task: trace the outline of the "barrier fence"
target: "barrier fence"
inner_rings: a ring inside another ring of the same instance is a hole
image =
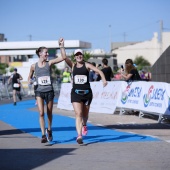
[[[145,113],[158,115],[158,121],[160,122],[165,117],[170,117],[170,84],[162,82],[146,82],[142,81],[134,82],[130,82],[128,83],[124,81],[114,81],[112,82],[108,82],[107,86],[103,88],[102,82],[90,82],[93,93],[93,98],[90,109],[90,112],[100,113],[107,114],[114,114],[116,109],[120,109],[120,114],[127,110],[135,110],[140,112],[140,116],[144,115]],[[71,83],[66,83],[62,85],[58,102],[58,108],[68,110],[73,110],[73,108],[70,99],[70,94],[72,86]]]
[[[11,99],[13,95],[13,93],[12,84],[10,83],[11,84],[5,83],[5,84],[1,82],[0,83],[0,100],[7,99]],[[32,84],[33,85],[28,85],[28,83],[26,82],[21,82],[21,93],[22,97],[32,96],[36,95],[34,93],[34,85]],[[57,83],[53,83],[54,92],[57,94],[61,93],[60,92],[61,84]]]
[[[12,98],[13,94],[12,84],[10,83],[11,84],[5,83],[6,84],[0,83],[0,100],[7,99],[8,99]],[[24,96],[26,95],[26,91],[21,82],[21,95]]]

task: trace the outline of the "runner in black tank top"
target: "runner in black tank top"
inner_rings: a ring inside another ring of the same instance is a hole
[[[74,66],[72,76],[73,74],[73,87],[71,93],[71,103],[76,102],[82,102],[86,105],[90,105],[92,100],[92,92],[89,81],[89,69],[88,71],[85,65],[85,62],[84,62],[82,67],[78,68],[77,67],[76,65]],[[86,90],[85,92],[80,90]],[[85,94],[79,94],[81,93],[87,93]]]
[[[28,82],[31,83],[31,79],[33,76],[33,75],[35,71],[36,80],[35,91],[35,95],[37,102],[38,108],[39,110],[40,124],[42,135],[41,143],[44,143],[48,141],[52,141],[53,139],[51,125],[52,127],[52,111],[53,107],[54,91],[52,86],[51,73],[51,66],[64,60],[66,58],[62,57],[50,60],[47,63],[48,53],[48,49],[45,47],[40,47],[36,52],[39,58],[39,61],[31,66],[30,71],[28,78]],[[44,101],[46,102],[47,110],[48,122],[48,126],[46,130],[46,136],[45,133],[45,129],[44,110]],[[65,54],[65,50],[63,49],[61,49],[62,56],[66,56]]]
[[[80,49],[78,49],[74,51],[74,58],[76,61],[76,63],[75,64],[71,62],[72,61],[68,58],[65,59],[66,63],[72,68],[73,82],[73,87],[71,91],[71,101],[75,112],[76,118],[76,127],[77,135],[78,135],[76,140],[78,144],[82,144],[83,142],[82,134],[83,135],[87,135],[87,127],[86,125],[88,118],[90,106],[92,99],[92,91],[90,87],[89,78],[89,71],[92,70],[98,73],[101,77],[103,82],[103,86],[107,86],[107,82],[104,75],[101,71],[91,64],[83,61],[83,51]],[[65,42],[61,42],[63,43],[60,43],[63,47],[64,43]],[[64,54],[63,57],[65,57]]]
[[[17,104],[16,99],[16,94],[18,96],[19,100],[22,100],[21,93],[20,94],[21,86],[21,82],[19,81],[23,80],[22,76],[18,73],[17,72],[17,67],[16,69],[15,67],[14,72],[10,77],[8,80],[8,85],[12,79],[12,85],[13,93],[13,97],[14,105],[16,105]]]
[[[86,68],[85,61],[82,66],[83,67],[78,68],[76,64],[74,65],[72,74],[73,76],[73,88],[77,89],[79,88],[83,89],[87,89],[90,88],[89,77],[89,70]],[[77,81],[79,82],[76,82]]]

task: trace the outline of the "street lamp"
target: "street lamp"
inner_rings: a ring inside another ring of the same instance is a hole
[[[111,25],[109,25],[109,46],[111,47],[112,40],[111,29]]]

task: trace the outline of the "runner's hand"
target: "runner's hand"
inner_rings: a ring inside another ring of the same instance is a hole
[[[103,87],[105,87],[108,83],[109,82],[105,81],[103,83]]]
[[[58,42],[59,42],[59,47],[64,47],[64,39],[62,38],[60,38]]]

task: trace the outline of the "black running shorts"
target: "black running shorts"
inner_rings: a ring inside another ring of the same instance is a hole
[[[71,94],[71,103],[76,102],[82,102],[86,105],[90,105],[92,101],[93,96],[92,91],[93,90],[89,89],[89,93],[85,94],[81,95],[83,94],[77,94],[75,91],[75,89],[72,89]]]
[[[35,93],[35,98],[38,97],[43,98],[41,99],[46,100],[44,101],[48,104],[49,101],[53,101],[54,97],[54,91],[45,92],[41,92],[37,91]]]
[[[19,92],[20,92],[21,88],[19,87],[17,88],[13,87],[13,90],[15,90]]]

